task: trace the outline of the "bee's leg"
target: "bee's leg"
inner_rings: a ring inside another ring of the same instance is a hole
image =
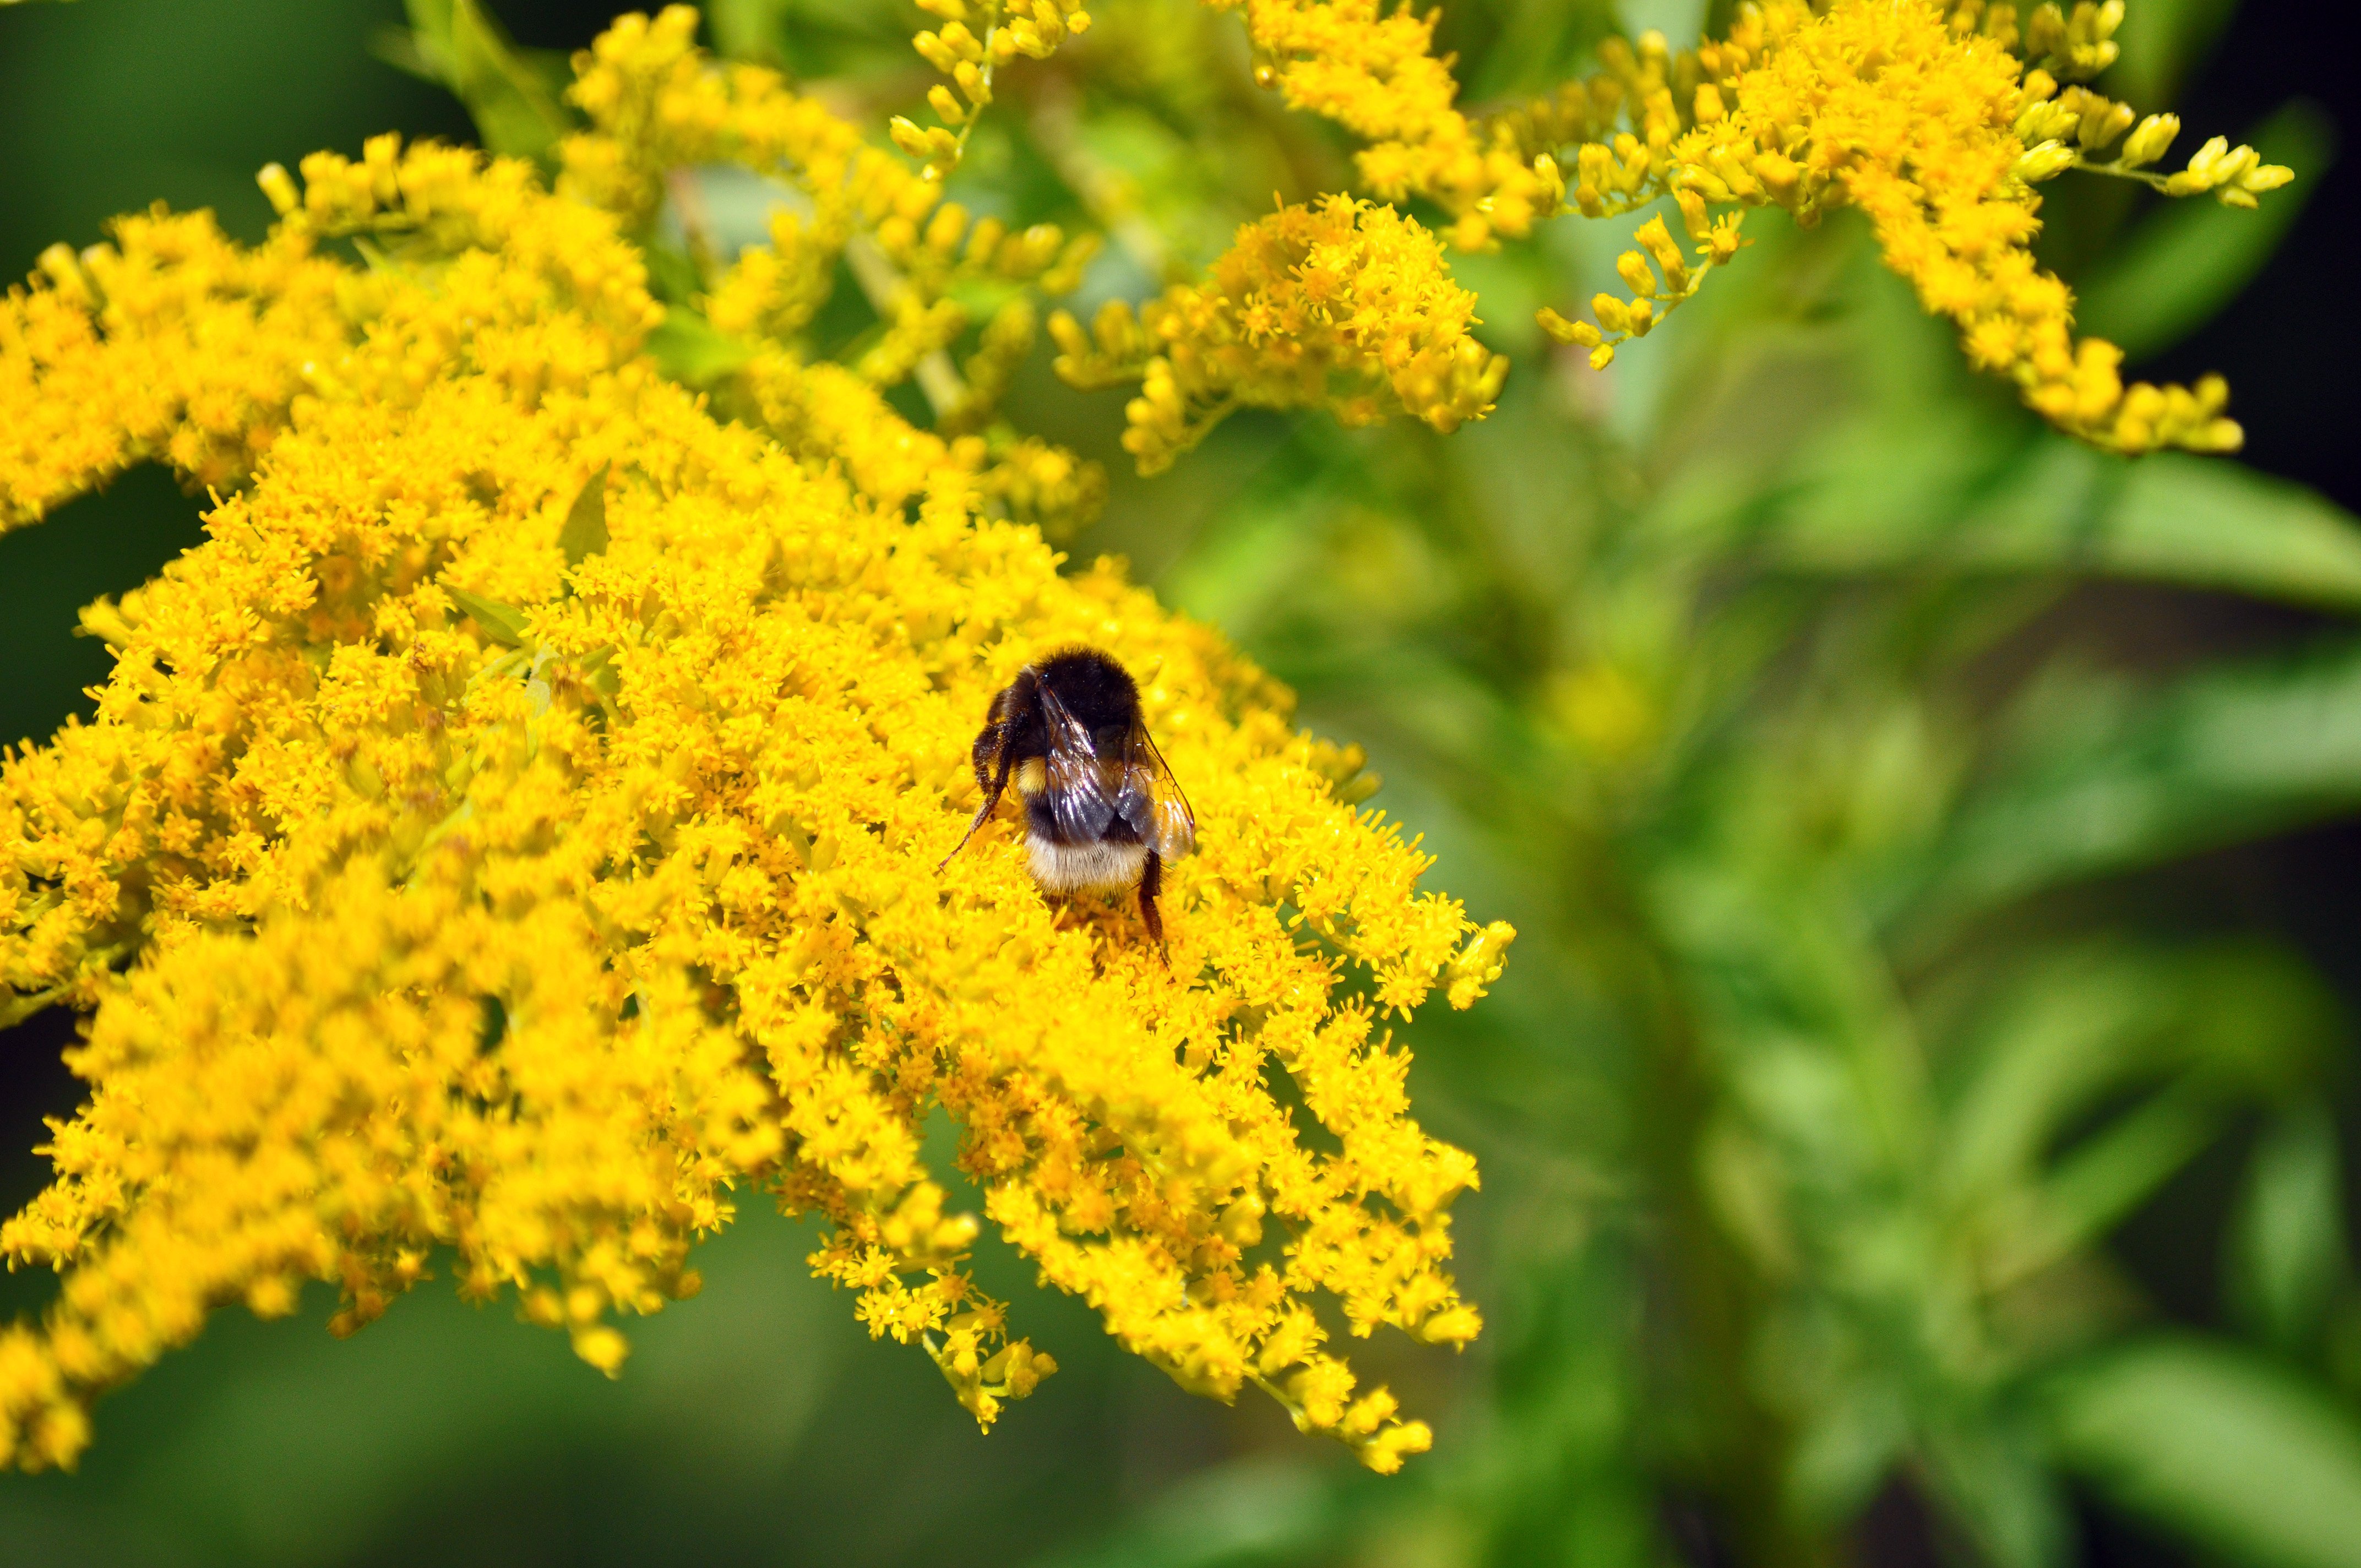
[[[1161,859],[1152,848],[1146,853],[1138,889],[1141,912],[1149,935],[1158,946],[1160,957],[1166,968],[1170,969],[1169,952],[1166,948],[1162,921],[1157,900],[1160,888]]]
[[[983,795],[982,802],[963,838],[938,866],[939,873],[960,851],[993,813],[1009,781],[1015,762],[1008,741],[1009,724],[1004,720],[989,723],[974,743],[972,759],[979,789]]]

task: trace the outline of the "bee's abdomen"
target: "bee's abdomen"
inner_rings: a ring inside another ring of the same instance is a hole
[[[1116,843],[1102,840],[1081,844],[1059,843],[1036,830],[1027,834],[1028,868],[1035,880],[1050,892],[1062,892],[1127,887],[1137,883],[1145,862],[1146,848],[1142,843]]]

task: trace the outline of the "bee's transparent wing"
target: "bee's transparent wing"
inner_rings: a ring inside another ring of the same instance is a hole
[[[1041,712],[1049,733],[1044,792],[1060,842],[1091,843],[1100,839],[1117,815],[1116,788],[1111,776],[1115,771],[1098,756],[1090,733],[1045,684],[1039,689]]]
[[[1141,836],[1146,844],[1166,861],[1178,861],[1192,850],[1195,839],[1193,814],[1185,796],[1143,723],[1135,723],[1126,739],[1124,788],[1119,801],[1123,817]]]

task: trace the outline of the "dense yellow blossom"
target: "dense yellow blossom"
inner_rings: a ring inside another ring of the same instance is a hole
[[[1127,406],[1124,444],[1146,474],[1165,468],[1236,407],[1326,406],[1347,424],[1365,424],[1399,410],[1447,432],[1491,409],[1508,369],[1507,362],[1470,336],[1476,297],[1454,282],[1433,237],[1397,212],[1337,195],[1312,207],[1288,206],[1242,230],[1202,283],[1175,286],[1136,315],[1119,301],[1103,306],[1089,334],[1064,312],[1051,318],[1061,377],[1082,387],[1138,379],[1142,390]]]
[[[2132,109],[2077,85],[2113,61],[2123,0],[2038,8],[2020,43],[2015,6],[1935,0],[1774,0],[1741,5],[1726,37],[1675,55],[1657,34],[1601,47],[1601,71],[1532,104],[1477,123],[1454,107],[1455,85],[1428,48],[1432,21],[1362,0],[1248,0],[1248,28],[1290,103],[1332,116],[1374,144],[1362,152],[1362,176],[1389,199],[1422,193],[1458,214],[1462,247],[1516,234],[1566,206],[1598,218],[1678,197],[1693,248],[1686,254],[1658,217],[1617,266],[1631,295],[1597,295],[1590,323],[1543,312],[1541,324],[1604,367],[1620,342],[1643,334],[1741,247],[1735,213],[1713,217],[1711,207],[1779,204],[1807,224],[1834,207],[1855,206],[1868,214],[1887,263],[1913,284],[1926,308],[1956,321],[1971,362],[2016,381],[2027,403],[2061,429],[2112,451],[2233,450],[2242,442],[2218,377],[2188,388],[2123,383],[2114,345],[2073,337],[2071,291],[2032,259],[2041,182],[2076,167],[2141,179],[2172,196],[2207,192],[2245,207],[2290,175],[2216,137],[2170,176],[2148,171],[2179,128],[2169,115],[2135,124]]]
[[[1356,156],[1361,178],[1377,194],[1393,203],[1419,193],[1442,203],[1458,220],[1453,238],[1463,248],[1478,248],[1496,232],[1517,236],[1554,207],[1544,179],[1513,139],[1488,135],[1453,106],[1458,90],[1446,63],[1429,52],[1437,11],[1387,5],[1380,0],[1245,0],[1260,79],[1279,89],[1290,105],[1332,117],[1371,144]],[[1241,0],[1212,0],[1224,9]]]
[[[942,200],[942,184],[865,142],[856,128],[763,66],[718,65],[696,47],[697,12],[677,5],[653,17],[624,16],[580,58],[569,98],[589,117],[589,128],[562,144],[560,192],[615,214],[631,235],[648,232],[679,170],[730,163],[781,183],[767,245],[751,246],[714,277],[703,310],[731,352],[714,389],[728,413],[762,424],[802,456],[840,463],[863,493],[890,506],[930,496],[954,510],[983,497],[1056,534],[1070,533],[1096,512],[1104,479],[1093,466],[1046,444],[985,429],[999,392],[1033,342],[1035,312],[1027,294],[1017,291],[983,323],[976,352],[961,367],[949,351],[971,323],[951,291],[964,285],[1017,286],[1053,294],[1071,290],[1097,241],[1044,225],[1016,230]],[[817,362],[799,334],[828,299],[840,263],[853,272],[886,329],[852,367]],[[916,379],[937,417],[932,432],[903,421],[875,391]]]
[[[0,432],[0,529],[25,520],[141,460],[163,459],[202,482],[216,483],[246,469],[283,422],[287,400],[305,372],[341,344],[346,325],[335,298],[341,274],[298,243],[279,240],[252,252],[229,246],[208,214],[171,215],[160,213],[120,220],[121,247],[97,247],[79,257],[57,245],[40,258],[47,286],[0,303],[0,404],[12,411]],[[85,411],[101,397],[115,400],[114,418],[92,421]]]
[[[977,1231],[918,1157],[924,1119],[947,1110],[989,1217],[1051,1284],[1088,1299],[1120,1343],[1218,1398],[1253,1381],[1384,1471],[1429,1441],[1384,1389],[1360,1387],[1312,1310],[1323,1295],[1356,1335],[1387,1325],[1455,1346],[1479,1326],[1449,1279],[1449,1204],[1476,1169],[1410,1118],[1403,1054],[1379,1025],[1443,990],[1463,1007],[1499,972],[1506,927],[1476,931],[1454,901],[1413,890],[1428,859],[1350,799],[1354,758],[1291,729],[1284,691],[1107,568],[1070,578],[1035,529],[988,516],[973,464],[934,435],[952,479],[891,474],[853,427],[874,406],[808,398],[794,419],[835,422],[797,446],[716,413],[647,356],[666,321],[625,227],[644,198],[635,137],[689,133],[647,126],[567,149],[567,174],[607,205],[542,192],[526,165],[380,138],[357,163],[323,154],[264,181],[288,215],[258,250],[229,245],[203,219],[141,220],[7,299],[0,418],[13,431],[71,395],[85,446],[0,449],[0,495],[27,521],[138,455],[160,454],[193,476],[252,472],[207,515],[207,539],[145,587],[84,614],[117,658],[95,716],[0,767],[0,970],[17,1011],[59,1000],[87,1012],[85,1107],[52,1132],[57,1182],[0,1231],[10,1263],[56,1266],[61,1290],[42,1320],[0,1332],[0,1454],[23,1466],[73,1462],[92,1398],[191,1338],[220,1305],[285,1313],[309,1279],[336,1284],[349,1332],[439,1267],[479,1299],[505,1291],[610,1373],[627,1354],[616,1320],[695,1290],[688,1248],[752,1191],[830,1223],[814,1267],[851,1288],[872,1333],[922,1345],[982,1422],[1053,1370],[961,1269]],[[1196,806],[1201,852],[1168,873],[1169,970],[1121,898],[1046,899],[1004,822],[938,873],[975,798],[965,753],[992,692],[1045,647],[1103,645],[1140,674],[1148,721]],[[808,130],[795,104],[740,81],[720,119],[741,127],[749,98]],[[771,353],[771,372],[871,389],[855,372]],[[592,65],[579,93],[594,115],[631,101]],[[320,247],[335,233],[365,236],[374,262],[349,268]],[[925,237],[880,235],[881,248],[915,263]],[[816,168],[824,126],[781,157]],[[774,287],[747,308],[793,312],[793,289]]]

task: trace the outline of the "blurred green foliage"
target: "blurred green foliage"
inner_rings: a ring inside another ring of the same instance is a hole
[[[1015,423],[1110,462],[1114,500],[1076,556],[1108,551],[1295,685],[1314,728],[1366,745],[1389,783],[1378,804],[1426,836],[1443,884],[1524,934],[1492,1000],[1411,1030],[1426,1121],[1482,1157],[1486,1187],[1463,1211],[1466,1279],[1491,1327],[1460,1363],[1378,1343],[1382,1373],[1438,1420],[1438,1453],[1387,1483],[1295,1438],[1272,1409],[1203,1407],[1111,1350],[1086,1314],[987,1255],[985,1285],[1025,1304],[1065,1370],[984,1440],[913,1357],[873,1345],[800,1266],[801,1233],[755,1213],[708,1249],[705,1296],[646,1323],[620,1383],[431,1286],[354,1341],[225,1316],[200,1344],[114,1400],[83,1475],[0,1478],[0,1563],[1028,1563],[1122,1565],[1978,1562],[2040,1568],[2128,1541],[2282,1568],[2361,1564],[2361,1321],[2336,1097],[2348,1080],[2352,1021],[2301,954],[2207,898],[2191,858],[2361,810],[2361,529],[2322,498],[2224,461],[2103,459],[2048,433],[1964,367],[1852,223],[1782,231],[1603,376],[1545,350],[1531,312],[1602,286],[1624,232],[1563,220],[1530,244],[1455,263],[1516,372],[1496,413],[1455,435],[1243,415],[1154,482],[1119,466],[1117,401],[1067,391],[1036,355],[1007,405]],[[0,14],[0,260],[21,271],[42,244],[159,197],[258,229],[253,167],[380,129],[463,126],[419,77],[457,88],[493,146],[546,153],[558,56],[517,49],[477,3],[95,0]],[[1114,0],[1058,61],[1010,71],[956,181],[971,210],[1111,229],[1081,308],[1188,274],[1268,203],[1346,184],[1348,148],[1252,89],[1242,31],[1189,0]],[[67,635],[76,604],[133,583],[192,536],[197,505],[148,473],[0,543],[6,732],[46,733],[104,663]],[[2086,325],[2151,355],[2202,325],[2284,236],[2304,187],[2254,214],[2148,207],[2069,181],[2051,189],[2049,253],[2084,291]],[[888,0],[712,0],[711,38],[867,111],[906,107],[928,81],[904,43],[918,15]],[[1442,33],[1475,97],[1543,87],[1618,27],[1692,35],[1710,19],[1683,0],[1454,0]],[[2230,19],[2224,0],[2141,0],[2116,84],[2158,108]],[[2220,1308],[2196,1321],[2116,1242],[2160,1215]],[[2298,104],[2252,136],[2268,156],[2315,174],[2330,155],[2325,123]],[[723,247],[758,233],[765,191],[713,178],[704,215]]]

